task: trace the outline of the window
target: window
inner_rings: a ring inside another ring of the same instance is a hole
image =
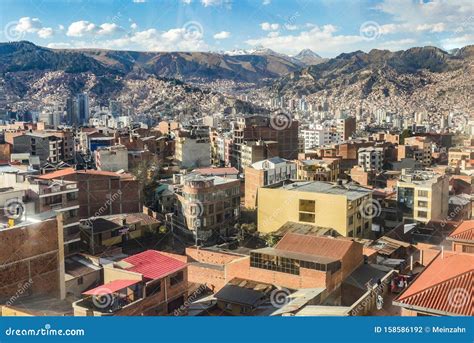
[[[361,230],[361,226],[358,226],[356,229],[356,233],[357,235],[361,234],[362,228]]]
[[[474,253],[474,246],[470,246],[464,245],[462,247],[462,252],[467,253],[472,253],[470,254]]]
[[[429,192],[425,190],[419,190],[418,193],[418,197],[428,197]]]
[[[421,218],[427,218],[428,215],[426,211],[417,211],[417,216]]]
[[[353,216],[352,214],[349,218],[349,225],[352,225],[353,223]]]
[[[299,200],[299,211],[306,212],[310,212],[314,213],[315,211],[315,201],[313,200]]]
[[[290,274],[299,275],[300,261],[288,258],[263,254],[252,252],[250,258],[250,263],[251,267],[286,273]]]
[[[314,223],[315,221],[315,215],[310,213],[306,213],[300,212],[299,215],[299,221],[303,222]]]
[[[157,281],[147,285],[146,288],[146,296],[148,297],[158,293],[161,291],[161,280],[159,280]]]
[[[427,208],[428,206],[428,202],[426,201],[418,201],[418,207],[422,207]]]
[[[83,283],[83,277],[82,276],[78,278],[77,283],[78,285],[82,285]]]
[[[183,271],[181,271],[171,276],[170,281],[171,286],[177,285],[178,284],[182,282],[184,278],[184,274]]]

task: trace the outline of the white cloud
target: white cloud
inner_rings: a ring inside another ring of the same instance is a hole
[[[98,42],[102,48],[117,49],[128,49],[144,51],[199,51],[208,50],[209,46],[204,42],[202,32],[198,31],[191,31],[184,28],[174,28],[167,31],[161,31],[154,29],[149,29],[130,33],[120,38],[119,38]]]
[[[221,0],[201,0],[201,2],[204,7],[215,6],[219,6],[223,4],[223,1]]]
[[[351,36],[339,35],[334,35],[337,29],[334,25],[325,25],[320,27],[316,26],[307,31],[303,31],[298,34],[278,35],[272,33],[265,37],[247,40],[246,43],[252,46],[263,46],[281,52],[291,54],[296,53],[307,47],[319,53],[333,54],[348,51],[357,50],[357,44],[364,42],[364,39],[358,35]]]
[[[121,27],[114,23],[104,23],[99,26],[95,24],[88,21],[80,20],[82,21],[73,22],[68,28],[66,35],[73,37],[82,37],[88,35],[111,35],[122,31]]]
[[[474,40],[474,34],[471,33],[456,37],[450,37],[442,40],[441,43],[443,48],[447,50],[464,47],[464,46],[473,44]]]
[[[131,29],[134,30],[138,29],[138,25],[136,23],[132,23],[130,26]]]
[[[15,29],[19,32],[22,33],[31,33],[39,31],[43,26],[41,22],[38,18],[23,17],[19,19]]]
[[[109,35],[117,33],[121,31],[121,30],[120,26],[115,23],[105,23],[101,25],[100,26],[100,30],[99,28],[98,34],[103,35]]]
[[[272,38],[277,37],[279,36],[279,32],[277,31],[271,31],[273,32],[269,32],[267,36]]]
[[[284,30],[285,29],[289,31],[291,31],[298,30],[298,26],[296,25],[289,24],[285,24],[284,26]]]
[[[264,22],[260,24],[261,29],[265,31],[275,31],[279,29],[280,27],[281,26],[277,23],[272,23]]]
[[[37,33],[40,38],[44,39],[52,37],[54,34],[54,30],[51,28],[41,28]]]
[[[271,0],[263,0],[262,4],[265,5],[263,6],[270,5],[271,4]]]
[[[181,0],[182,2],[183,3],[187,5],[191,4],[192,2],[192,0]]]
[[[66,34],[69,36],[74,37],[81,37],[87,34],[93,34],[97,33],[98,29],[96,25],[92,23],[87,21],[82,20],[80,21],[74,22],[69,26]]]
[[[38,37],[44,39],[52,37],[55,33],[53,29],[49,27],[44,27],[40,19],[36,18],[26,17],[21,17],[18,21],[15,27],[16,31],[21,34],[30,33],[37,33]]]
[[[435,32],[454,31],[464,22],[472,20],[472,15],[473,5],[472,0],[458,0],[454,1],[444,0],[423,1],[401,0],[385,0],[376,6],[377,10],[390,15],[400,28],[410,31],[413,30]]]
[[[230,32],[226,31],[222,31],[218,33],[216,33],[213,37],[214,39],[221,40],[229,38],[231,36]]]
[[[57,43],[50,43],[46,46],[49,48],[54,49],[65,49],[72,48],[72,45],[69,43],[59,42]]]

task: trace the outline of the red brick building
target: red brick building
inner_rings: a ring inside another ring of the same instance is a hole
[[[77,182],[79,190],[79,216],[82,220],[94,216],[100,216],[124,213],[133,213],[142,212],[143,203],[141,185],[131,174],[120,174],[113,172],[90,170],[75,170],[71,168],[66,169],[43,175],[38,178],[47,180],[60,179]]]

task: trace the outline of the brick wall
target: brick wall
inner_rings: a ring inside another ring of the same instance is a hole
[[[44,222],[23,227],[4,230],[0,231],[0,277],[0,302],[7,302],[22,289],[27,289],[22,295],[44,295],[59,296],[59,267],[58,232],[56,219],[52,219]]]

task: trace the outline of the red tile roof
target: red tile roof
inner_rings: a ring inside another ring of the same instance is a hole
[[[401,295],[394,301],[404,304],[426,309],[453,315],[465,315],[470,316],[474,315],[474,254],[445,252],[444,257],[440,253]]]
[[[292,233],[288,233],[281,239],[275,247],[275,249],[289,251],[299,253],[340,259],[345,256],[345,255],[353,245],[358,243],[345,239],[341,239],[326,237],[311,235],[307,235]]]
[[[68,175],[75,174],[82,174],[97,175],[117,177],[124,178],[130,178],[134,177],[130,174],[126,173],[120,174],[113,172],[108,171],[92,170],[75,170],[72,168],[65,168],[67,169],[60,170],[42,175],[37,178],[41,179],[48,180],[60,178]]]
[[[182,269],[186,267],[186,263],[160,253],[160,252],[153,250],[148,250],[141,253],[126,258],[122,260],[134,266],[126,268],[126,270],[142,274],[145,278],[152,279],[159,279]]]
[[[451,240],[457,240],[474,241],[474,220],[466,220],[461,223],[449,236],[450,241]]]
[[[72,168],[67,168],[65,169],[64,169],[49,173],[40,176],[37,178],[42,179],[49,180],[59,178],[76,173],[76,171]]]
[[[136,280],[115,280],[103,285],[102,285],[90,290],[83,293],[85,295],[94,295],[98,296],[106,294],[110,294],[118,291],[125,288],[138,283],[140,281]]]

